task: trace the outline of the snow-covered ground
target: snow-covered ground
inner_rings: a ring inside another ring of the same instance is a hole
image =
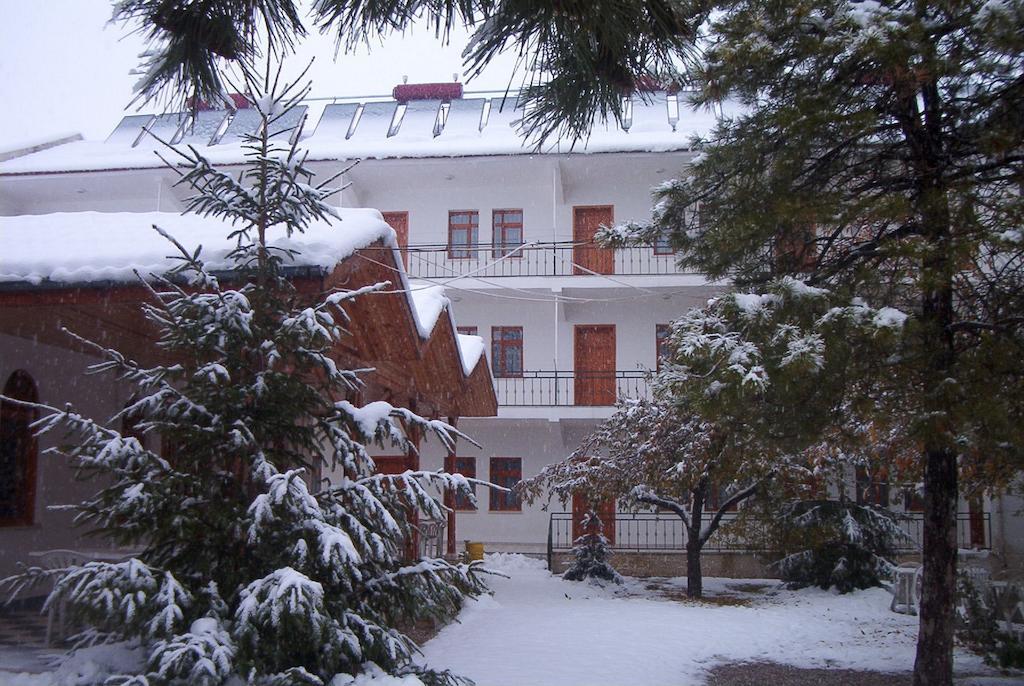
[[[705,592],[719,601],[689,602],[682,597],[686,579],[657,580],[629,579],[623,587],[598,588],[587,583],[566,582],[549,574],[541,561],[518,556],[488,555],[487,565],[510,576],[490,582],[495,594],[471,602],[460,615],[460,622],[447,627],[423,647],[428,664],[473,678],[479,686],[683,686],[703,684],[706,671],[720,663],[773,661],[800,667],[829,667],[896,672],[912,671],[918,619],[889,611],[890,594],[881,588],[843,595],[816,589],[793,591],[778,588],[777,580],[705,579]],[[987,673],[979,657],[958,651],[957,673]],[[765,589],[748,592],[761,583]]]
[[[480,686],[696,686],[704,683],[706,672],[718,664],[742,662],[776,662],[798,667],[837,668],[909,673],[913,665],[917,618],[889,612],[889,593],[879,588],[843,595],[816,589],[784,590],[774,580],[705,579],[706,601],[694,602],[684,599],[685,579],[629,579],[621,586],[602,586],[564,581],[546,572],[543,562],[518,555],[498,554],[487,556],[487,567],[508,576],[490,579],[494,594],[469,602],[456,623],[445,628],[422,648],[428,665],[472,678]],[[0,651],[0,686],[76,686],[103,670],[104,664],[123,664],[139,658],[130,651],[101,648],[74,657],[54,673],[16,674],[15,653]],[[956,655],[958,684],[1012,684],[1020,679],[995,676],[977,657],[959,650]],[[397,680],[367,675],[355,683],[365,686],[392,686],[419,683],[416,679]]]

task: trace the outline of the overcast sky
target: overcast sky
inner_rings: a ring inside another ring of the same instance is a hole
[[[141,38],[120,25],[108,25],[112,3],[108,0],[0,0],[0,151],[61,134],[79,132],[87,138],[104,138],[115,127],[131,101],[136,78],[130,74],[144,46]],[[406,74],[411,82],[451,80],[453,73],[462,73],[461,53],[467,34],[453,35],[451,45],[444,48],[431,32],[421,28],[408,35],[391,36],[380,45],[360,49],[357,54],[334,57],[334,39],[314,31],[287,64],[298,70],[315,56],[311,77],[315,95],[386,95]],[[514,64],[513,56],[504,57],[490,67],[485,74],[465,86],[470,90],[503,88],[508,84]]]

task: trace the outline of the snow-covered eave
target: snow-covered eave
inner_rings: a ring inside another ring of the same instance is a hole
[[[642,155],[652,155],[694,152],[687,143],[655,149],[631,148],[594,150],[569,150],[547,151],[524,147],[520,152],[500,152],[469,154],[391,154],[350,156],[334,155],[315,156],[311,153],[307,159],[306,163],[344,163],[356,160],[375,160],[382,161],[407,159],[430,160],[463,160],[510,158],[540,155],[551,157],[619,155],[625,154]],[[49,169],[14,171],[4,171],[0,162],[0,177],[36,177],[99,173],[107,173],[154,170],[167,167],[166,163],[157,158],[153,164],[141,164],[130,166],[87,167],[64,169]],[[222,161],[216,164],[220,167],[234,167],[246,165],[246,161],[240,157],[237,161]]]
[[[115,283],[138,284],[138,279],[166,273],[181,263],[169,241],[152,227],[158,227],[179,241],[190,251],[202,245],[201,258],[210,272],[230,274],[234,267],[230,257],[236,243],[228,235],[237,228],[229,222],[214,218],[165,212],[104,212],[86,211],[30,215],[0,216],[0,283],[23,289],[29,284],[41,289],[76,287],[109,287]],[[335,222],[318,221],[289,236],[281,227],[268,242],[273,248],[297,252],[297,261],[285,266],[294,277],[321,276],[359,249],[379,240],[388,240],[397,245],[393,232],[376,209],[339,209]]]
[[[417,281],[410,281],[404,267],[404,263],[397,245],[392,245],[391,250],[392,259],[398,275],[401,290],[405,293],[408,306],[413,318],[418,337],[422,343],[428,343],[443,327],[437,326],[444,316],[449,325],[447,329],[453,337],[454,346],[459,356],[464,380],[468,380],[482,359],[486,363],[485,356],[481,354],[472,359],[460,342],[450,300],[445,296],[443,286],[427,282]],[[422,295],[429,293],[428,299],[434,302],[425,302]]]
[[[138,281],[120,279],[90,280],[72,280],[43,279],[39,281],[22,280],[0,281],[0,292],[40,292],[66,290],[112,290],[130,288],[140,285]],[[282,274],[290,280],[316,279],[321,281],[328,275],[330,270],[319,266],[286,266],[281,269]],[[230,283],[237,276],[234,272],[215,270],[210,273],[224,283]]]

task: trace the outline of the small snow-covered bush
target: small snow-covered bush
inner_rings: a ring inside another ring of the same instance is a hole
[[[564,579],[573,581],[594,580],[602,580],[620,584],[623,579],[608,561],[612,554],[609,541],[603,534],[603,524],[595,512],[589,511],[584,515],[581,525],[585,533],[574,540],[574,562],[563,574]]]
[[[778,515],[774,529],[775,547],[782,555],[775,563],[783,580],[794,588],[816,585],[824,589],[834,587],[841,593],[880,585],[891,576],[896,545],[905,536],[892,514],[884,510],[834,500],[810,500],[791,503]]]

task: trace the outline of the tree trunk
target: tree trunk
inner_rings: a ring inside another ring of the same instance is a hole
[[[703,588],[702,584],[701,551],[698,528],[696,535],[691,532],[687,542],[686,550],[687,558],[687,597],[692,598],[701,598]]]
[[[702,545],[701,534],[704,505],[708,489],[708,480],[706,476],[698,480],[696,487],[691,490],[691,506],[689,527],[687,529],[686,549],[687,553],[687,597],[692,598],[702,598],[702,574],[700,557]]]
[[[951,686],[953,669],[953,630],[955,614],[957,467],[955,454],[947,449],[937,448],[925,452],[922,598],[920,602],[919,632],[914,672],[914,686]]]

